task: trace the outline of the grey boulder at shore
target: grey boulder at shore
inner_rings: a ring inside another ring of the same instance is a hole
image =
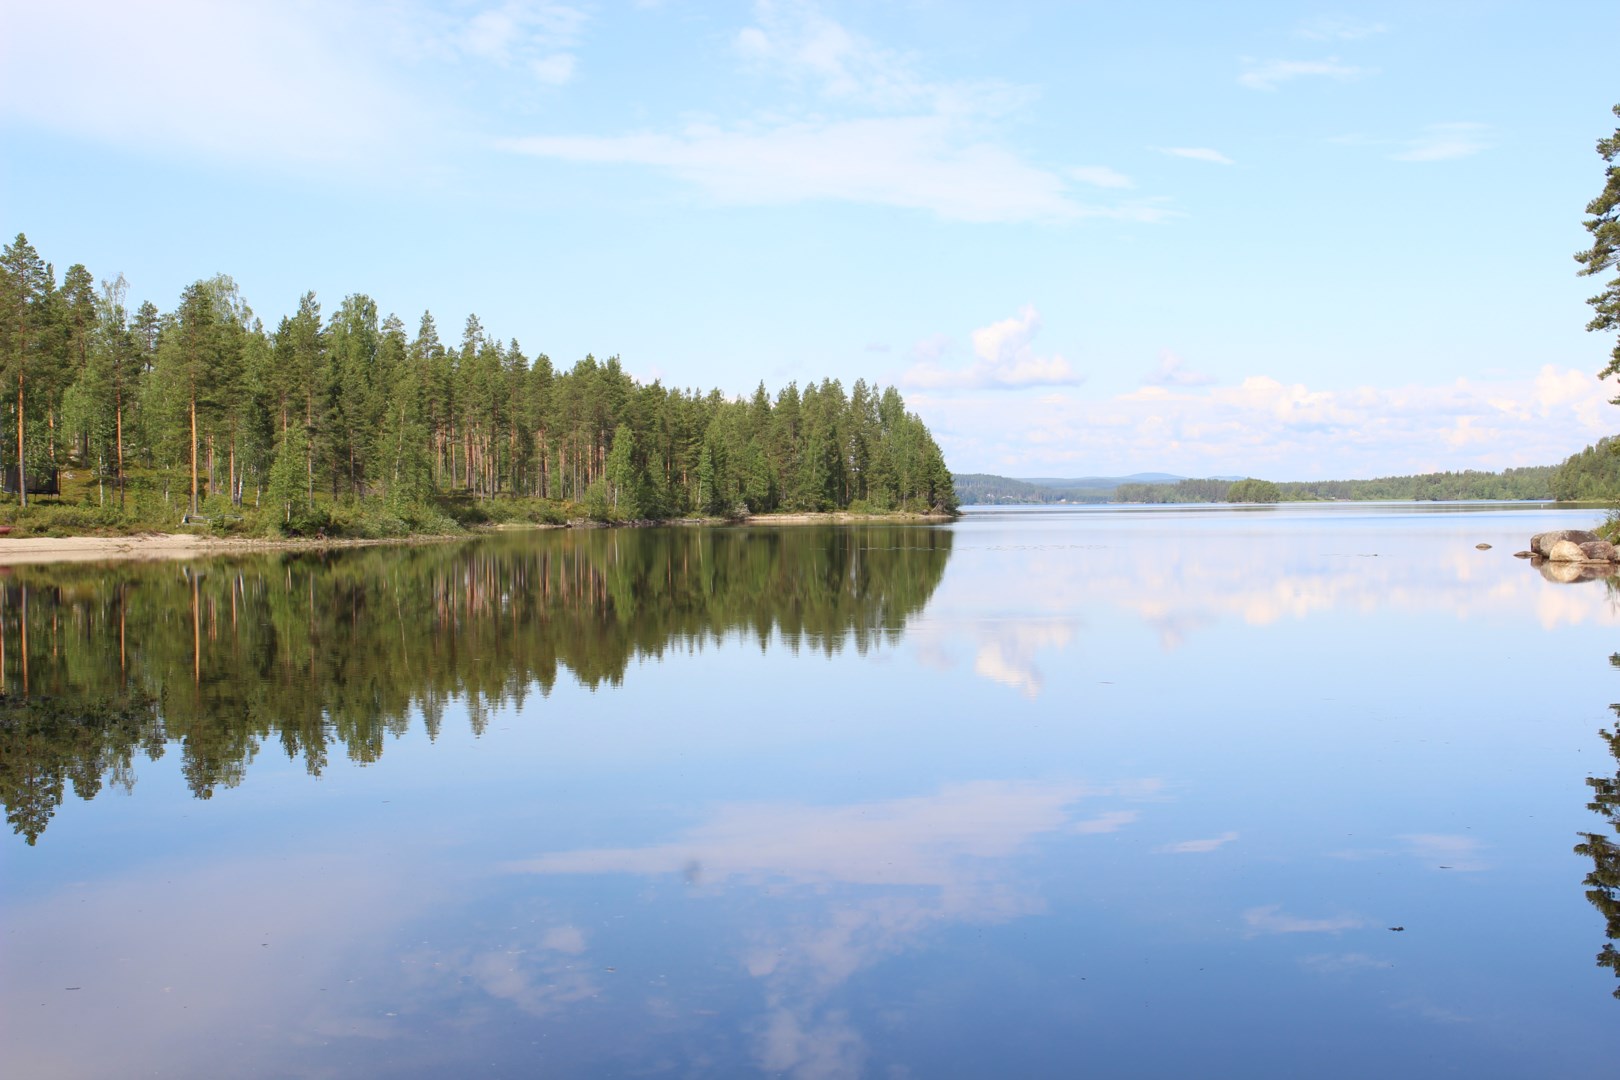
[[[1534,535],[1530,542],[1531,555],[1555,562],[1577,563],[1581,562],[1620,563],[1620,553],[1613,544],[1600,538],[1593,533],[1582,530],[1558,530]]]

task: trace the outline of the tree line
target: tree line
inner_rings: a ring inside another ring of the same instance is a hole
[[[748,399],[636,382],[614,357],[561,367],[496,336],[470,315],[458,341],[444,341],[430,312],[411,330],[367,295],[351,293],[327,314],[311,292],[273,330],[265,328],[228,275],[197,280],[168,312],[147,300],[131,310],[123,275],[97,285],[87,268],[75,263],[56,285],[54,272],[21,233],[0,255],[0,464],[23,506],[43,478],[70,464],[94,473],[96,506],[151,518],[172,516],[172,509],[227,516],[255,511],[289,531],[318,527],[336,505],[370,505],[414,527],[431,517],[436,500],[530,498],[581,508],[604,520],[840,509],[955,511],[955,494],[940,448],[896,390],[858,380],[847,392],[838,380],[787,385],[771,397],[762,382]]]
[[[1470,470],[1354,480],[1276,482],[1257,480],[1188,479],[1171,484],[1122,484],[1114,491],[1111,502],[1148,504],[1305,501],[1430,501],[1551,499],[1554,492],[1554,466],[1511,468],[1498,473]]]

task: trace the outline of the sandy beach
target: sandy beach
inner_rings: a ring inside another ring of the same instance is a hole
[[[200,536],[180,534],[144,534],[132,536],[0,538],[0,566],[49,563],[133,560],[170,560],[255,552],[363,546],[391,543],[418,542],[434,538],[415,537],[408,540],[273,540]]]
[[[463,536],[416,536],[374,540],[352,539],[299,539],[279,540],[154,533],[125,536],[34,537],[0,537],[0,566],[73,562],[94,562],[128,560],[172,560],[244,553],[452,541],[478,535],[474,532]],[[831,512],[823,513],[783,513],[759,515],[736,521],[708,518],[697,518],[647,524],[722,526],[830,525],[941,522],[954,520],[950,515],[901,513],[870,515]],[[559,528],[552,525],[503,525],[496,530]],[[591,527],[594,523],[576,520],[566,527]]]

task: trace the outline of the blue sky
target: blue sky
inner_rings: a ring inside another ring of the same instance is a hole
[[[189,281],[225,271],[271,327],[311,289],[331,311],[347,293],[366,292],[414,328],[426,308],[452,340],[467,316],[559,364],[616,353],[637,377],[732,393],[825,377],[896,384],[938,437],[952,469],[1038,477],[1156,470],[1301,479],[1552,463],[1620,426],[1596,373],[1614,343],[1583,331],[1597,283],[1574,276],[1584,206],[1603,186],[1594,140],[1612,130],[1620,86],[1603,46],[1620,27],[1612,2],[1344,4],[797,2],[571,4],[497,1],[0,3],[0,232],[23,232],[59,271],[76,261],[168,310]]]

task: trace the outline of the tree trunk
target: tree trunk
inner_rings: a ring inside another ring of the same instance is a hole
[[[196,401],[194,391],[190,399],[190,494],[190,514],[194,515],[198,514],[198,469],[197,444]]]
[[[17,403],[18,489],[21,507],[27,507],[26,474],[24,440],[24,410],[25,398],[24,389],[25,377],[19,368]]]

